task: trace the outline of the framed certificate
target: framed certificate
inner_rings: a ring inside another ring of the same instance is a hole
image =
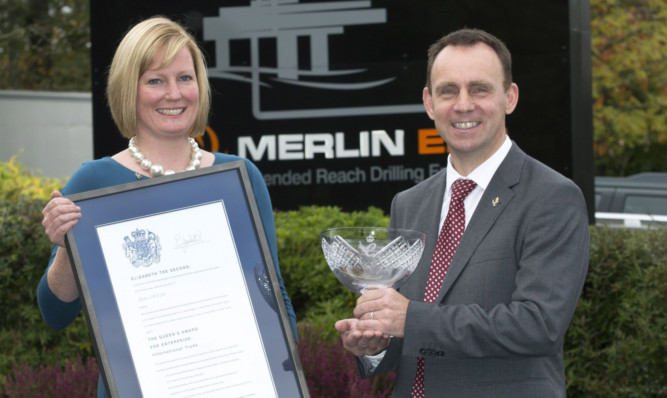
[[[244,162],[236,161],[185,173],[140,181],[67,196],[81,208],[83,216],[67,234],[66,245],[107,392],[112,397],[308,397],[308,391],[263,226]]]

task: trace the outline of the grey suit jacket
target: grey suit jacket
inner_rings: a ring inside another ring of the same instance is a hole
[[[390,227],[419,230],[427,234],[426,247],[418,267],[400,291],[411,300],[407,312],[404,338],[393,338],[384,358],[371,374],[359,367],[364,377],[387,371],[397,371],[394,397],[409,397],[416,369],[417,356],[425,357],[425,392],[427,397],[532,397],[545,398],[566,396],[563,357],[563,340],[583,286],[589,259],[589,232],[586,206],[580,190],[573,182],[527,155],[514,143],[483,195],[466,229],[454,256],[436,303],[423,303],[423,296],[438,233],[439,221],[446,181],[446,170],[440,172],[412,188],[397,194],[392,202]]]

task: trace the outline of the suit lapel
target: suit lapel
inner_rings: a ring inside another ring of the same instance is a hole
[[[418,218],[415,223],[421,227],[416,228],[427,235],[424,253],[421,258],[419,264],[408,281],[400,290],[405,295],[421,301],[423,298],[430,269],[433,254],[438,237],[440,216],[446,183],[446,170],[444,168],[432,177],[434,182],[424,194],[424,200],[419,203],[420,208],[413,209],[412,215]]]
[[[483,195],[468,225],[465,230],[458,247],[454,255],[438,297],[437,302],[441,301],[462,272],[482,240],[491,229],[499,217],[515,196],[511,188],[519,182],[522,168],[526,156],[514,142],[512,148],[495,173]]]

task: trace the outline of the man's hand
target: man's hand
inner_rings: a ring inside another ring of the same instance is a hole
[[[359,321],[355,328],[363,330],[372,330],[379,331],[386,335],[403,338],[405,331],[405,326],[406,316],[409,300],[394,289],[387,288],[385,289],[379,289],[367,290],[357,301],[357,305],[354,311],[354,315]]]
[[[359,320],[353,318],[351,319],[346,319],[336,322],[335,327],[340,334],[344,348],[356,356],[375,355],[385,350],[389,346],[390,340],[390,336],[376,330],[364,330],[358,329]]]

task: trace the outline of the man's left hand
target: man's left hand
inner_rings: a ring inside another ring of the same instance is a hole
[[[394,289],[388,288],[367,290],[357,301],[357,305],[354,311],[354,315],[359,321],[357,328],[364,330],[375,330],[380,331],[387,335],[401,338],[404,336],[406,315],[409,299],[399,293]]]

